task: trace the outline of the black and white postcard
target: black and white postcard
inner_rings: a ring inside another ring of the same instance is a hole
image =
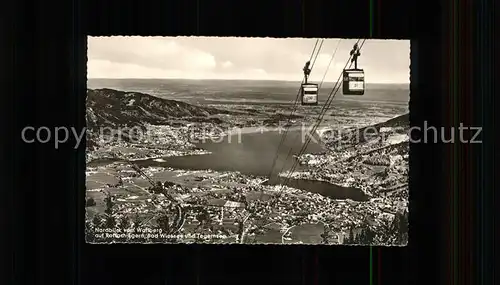
[[[408,240],[408,167],[410,136],[409,116],[410,40],[395,40],[209,37],[116,37],[88,37],[86,128],[87,135],[86,168],[86,241],[90,243],[152,243],[366,245],[405,246]]]

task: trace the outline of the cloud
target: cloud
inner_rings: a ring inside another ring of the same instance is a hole
[[[91,78],[170,78],[174,78],[178,76],[182,76],[182,73],[180,71],[172,70],[167,70],[159,68],[153,68],[131,63],[124,63],[108,61],[108,60],[93,59],[88,61],[87,66],[87,71]]]
[[[163,70],[165,74],[176,73],[184,73],[188,72],[201,73],[214,69],[216,66],[216,58],[208,52],[188,46],[183,46],[173,40],[167,38],[137,37],[103,37],[101,38],[90,38],[88,43],[89,57],[89,62],[97,60],[102,62],[94,62],[94,71],[104,73],[97,68],[104,66],[109,70],[116,70],[116,68],[111,68],[109,64],[125,65],[131,73],[135,66],[138,77],[140,72],[148,71],[147,73],[159,74]],[[110,62],[106,64],[101,61]]]
[[[265,70],[258,68],[252,68],[254,69],[249,69],[243,74],[245,74],[247,78],[259,79],[260,80],[265,80],[269,79],[269,75]]]
[[[222,67],[225,68],[231,68],[233,65],[234,64],[230,61],[226,61],[222,63]]]

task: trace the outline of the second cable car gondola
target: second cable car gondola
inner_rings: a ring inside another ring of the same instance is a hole
[[[318,84],[308,83],[303,83],[301,87],[301,101],[302,105],[317,105],[318,103]]]
[[[343,94],[346,95],[364,95],[365,89],[365,80],[364,71],[361,69],[347,69],[343,71]]]
[[[361,56],[359,46],[355,43],[350,53],[351,57],[352,55],[351,63],[354,63],[354,69],[345,69],[343,72],[343,95],[364,95],[365,89],[365,78],[363,69],[358,69],[357,64],[358,57]]]

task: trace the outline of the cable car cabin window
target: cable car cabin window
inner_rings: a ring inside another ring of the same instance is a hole
[[[317,105],[318,101],[317,97],[318,95],[318,86],[315,84],[304,84],[302,87],[301,93],[302,105]]]
[[[365,85],[365,79],[363,70],[346,70],[344,71],[343,82],[343,94],[346,95],[364,95]]]

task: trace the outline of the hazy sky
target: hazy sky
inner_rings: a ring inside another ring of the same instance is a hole
[[[250,38],[184,37],[88,37],[88,78],[175,78],[198,79],[257,79],[301,81],[303,76],[302,69],[305,63],[309,59],[316,40],[296,38],[277,39],[273,38]],[[389,83],[409,83],[410,47],[410,40],[366,40],[361,52],[361,56],[358,61],[359,67],[365,69],[366,82]],[[339,42],[339,47],[325,78],[326,81],[336,81],[349,56],[349,52],[357,39],[326,39],[311,74],[310,80],[319,81],[323,78],[332,54]]]

